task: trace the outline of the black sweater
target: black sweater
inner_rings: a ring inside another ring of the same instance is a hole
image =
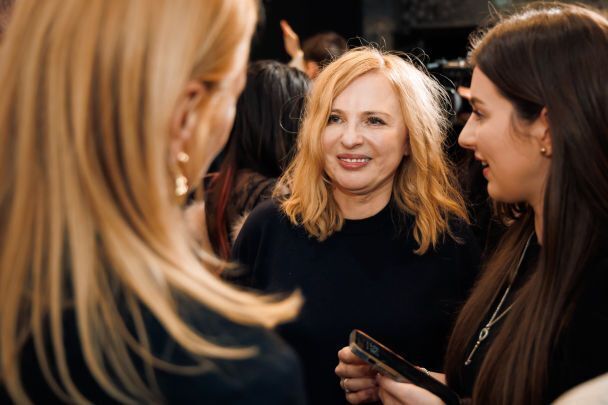
[[[190,305],[189,324],[211,341],[225,346],[236,347],[255,347],[259,350],[256,356],[240,360],[212,359],[195,359],[176,344],[157,320],[144,310],[144,320],[150,341],[152,354],[164,360],[182,366],[202,366],[200,373],[192,375],[177,374],[172,372],[156,370],[156,377],[160,390],[161,398],[156,398],[156,403],[184,404],[241,405],[274,404],[289,405],[306,403],[300,366],[294,353],[277,335],[268,330],[236,324],[205,308]],[[74,313],[66,310],[63,328],[66,355],[72,379],[82,394],[95,404],[113,404],[117,403],[104,392],[93,378],[84,361],[77,332]],[[31,340],[26,345],[21,355],[22,377],[26,391],[35,404],[61,403],[43,377]],[[11,404],[3,387],[0,383],[0,404]],[[140,375],[144,375],[141,361],[137,355],[131,354]]]
[[[349,332],[354,328],[360,329],[399,352],[414,363],[435,370],[441,370],[448,335],[454,315],[466,298],[478,269],[479,251],[468,228],[457,224],[453,225],[454,233],[463,240],[461,245],[447,235],[434,251],[431,247],[424,255],[413,254],[417,246],[412,236],[413,218],[399,213],[390,205],[377,214],[364,220],[346,220],[343,228],[322,242],[308,236],[303,228],[293,226],[271,201],[262,204],[252,212],[235,242],[234,257],[250,270],[234,281],[268,292],[288,292],[300,288],[306,301],[298,320],[280,328],[279,333],[298,351],[304,366],[307,395],[313,404],[337,404],[345,401],[334,371],[337,364],[337,351],[348,344]]]

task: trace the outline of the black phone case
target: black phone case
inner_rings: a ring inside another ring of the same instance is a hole
[[[384,364],[412,383],[436,395],[448,405],[460,405],[460,398],[454,391],[425,373],[387,347],[380,343],[363,332],[358,330],[352,330],[350,337],[350,346],[353,353],[373,366],[377,366],[381,363]],[[370,342],[373,346],[375,353],[370,352],[365,346],[370,346],[360,344],[361,341]],[[389,372],[394,379],[393,372]]]

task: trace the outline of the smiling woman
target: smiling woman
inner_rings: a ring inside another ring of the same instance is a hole
[[[325,170],[334,187],[333,196],[345,217],[349,219],[357,219],[369,217],[383,208],[389,202],[393,181],[397,168],[407,153],[407,132],[397,97],[388,79],[379,72],[369,72],[354,80],[334,101],[322,141],[325,154]]]
[[[466,295],[476,272],[478,253],[466,224],[466,214],[442,149],[446,120],[442,106],[443,94],[439,85],[405,59],[368,48],[351,50],[325,68],[318,77],[307,102],[307,111],[299,134],[297,154],[277,186],[291,190],[291,195],[265,204],[253,211],[235,242],[234,256],[249,268],[234,281],[269,292],[285,292],[300,288],[306,300],[299,320],[279,329],[303,359],[309,400],[315,404],[339,404],[346,400],[333,374],[338,350],[347,344],[349,333],[353,328],[362,329],[405,354],[413,361],[439,370],[452,316]]]

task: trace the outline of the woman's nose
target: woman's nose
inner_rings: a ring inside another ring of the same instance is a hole
[[[350,148],[356,147],[362,143],[362,136],[359,129],[357,125],[353,123],[348,123],[350,124],[344,126],[343,131],[344,131],[341,137],[341,142],[345,147]]]
[[[466,149],[475,149],[476,143],[476,139],[475,132],[473,128],[475,124],[473,122],[473,116],[471,115],[464,127],[461,131],[458,138],[458,142],[460,146]]]

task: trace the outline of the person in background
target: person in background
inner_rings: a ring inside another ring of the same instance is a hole
[[[286,20],[281,20],[280,24],[282,30],[285,49],[287,53],[291,58],[289,65],[297,68],[305,72],[310,78],[314,80],[325,66],[339,57],[348,50],[348,45],[346,40],[341,36],[334,32],[325,32],[316,34],[311,37],[306,39],[300,47],[299,37],[291,27]]]
[[[502,211],[511,223],[458,317],[448,345],[445,367],[447,384],[461,395],[463,401],[478,404],[548,404],[570,388],[608,372],[608,176],[608,85],[605,79],[605,68],[608,64],[608,19],[605,13],[581,6],[558,3],[532,4],[500,22],[474,42],[471,58],[474,68],[471,89],[472,115],[458,140],[462,147],[472,150],[482,165],[489,195],[502,205]],[[412,384],[394,382],[379,375],[379,395],[385,404],[439,404],[439,398]],[[350,365],[352,384],[369,382],[373,377],[367,369],[351,367],[359,364],[344,350],[343,365]],[[354,397],[352,403],[361,403],[364,399]],[[376,389],[368,384],[364,389]]]
[[[233,255],[248,271],[233,280],[237,283],[267,292],[284,293],[300,288],[306,300],[299,319],[281,328],[280,333],[297,351],[304,365],[307,393],[311,403],[336,405],[345,401],[344,392],[337,386],[333,372],[337,352],[345,343],[351,330],[357,327],[407,354],[411,360],[440,371],[449,329],[457,310],[465,299],[476,275],[479,252],[466,223],[466,211],[442,147],[447,121],[444,108],[445,95],[441,86],[411,63],[399,56],[364,47],[348,52],[325,68],[316,79],[307,103],[306,113],[299,136],[296,156],[278,183],[274,200],[261,204],[249,216],[234,244]],[[290,190],[290,195],[283,195],[282,188]]]
[[[247,214],[256,206],[270,197],[276,181],[290,162],[295,151],[295,142],[304,108],[304,103],[309,87],[309,79],[303,72],[274,61],[258,61],[251,64],[248,70],[245,88],[238,101],[235,120],[220,168],[211,181],[205,199],[205,211],[211,245],[219,256],[228,259],[233,241]]]
[[[191,184],[197,185],[213,157],[225,144],[234,116],[235,102],[244,85],[249,48],[258,9],[254,0],[165,0],[135,1],[113,0],[18,0],[0,52],[0,201],[0,403],[126,403],[295,404],[305,402],[297,356],[269,328],[296,315],[300,300],[297,295],[278,301],[238,291],[209,272],[223,263],[214,256],[196,247],[183,218],[182,201]]]

